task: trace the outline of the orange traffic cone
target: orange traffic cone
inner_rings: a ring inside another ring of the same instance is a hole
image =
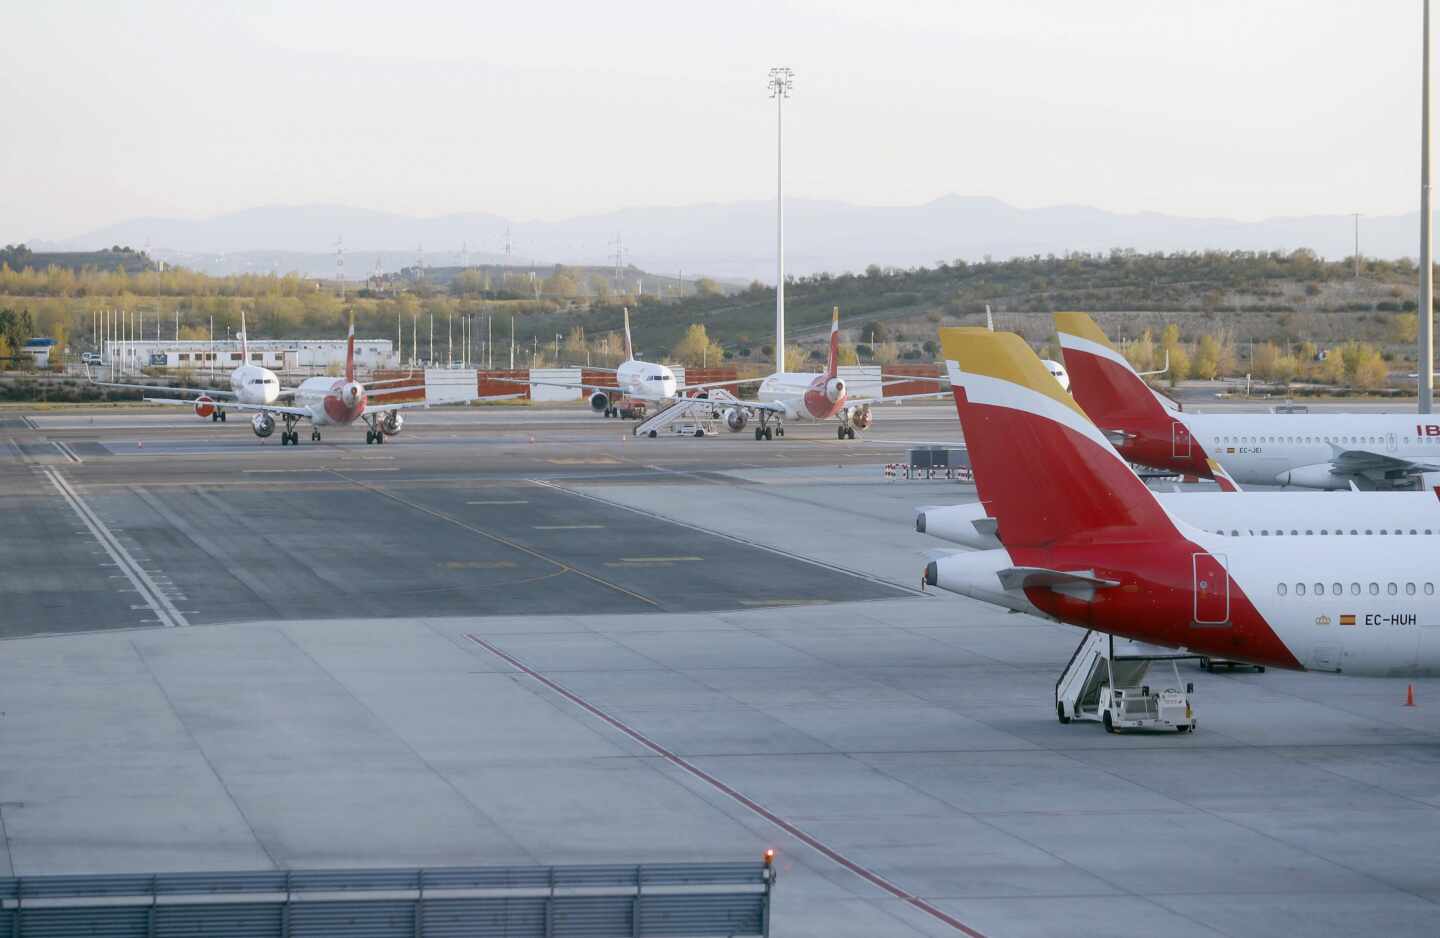
[[[1414,693],[1413,684],[1407,684],[1407,692],[1405,706],[1408,707],[1415,707]]]

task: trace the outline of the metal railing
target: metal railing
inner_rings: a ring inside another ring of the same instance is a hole
[[[228,938],[292,938],[356,936],[363,938],[488,938],[642,938],[661,935],[727,938],[768,935],[774,872],[768,862],[354,870],[311,870],[135,875],[79,875],[0,878],[0,938],[134,938],[177,935],[222,935]]]

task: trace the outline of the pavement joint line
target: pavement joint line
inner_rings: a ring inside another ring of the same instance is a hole
[[[737,535],[713,529],[606,498],[602,496],[569,488],[544,479],[529,479],[531,484],[562,492],[577,497],[593,500],[609,506],[623,509],[652,519],[661,521],[803,562],[820,568],[858,578],[917,596],[933,598],[934,594],[871,574],[843,567]]]
[[[563,572],[570,572],[595,583],[656,608],[660,606],[657,600],[633,591],[593,574],[500,535],[482,529],[454,517],[421,504],[401,497],[392,492],[361,480],[352,478],[337,469],[329,469],[335,476],[363,489],[471,532],[556,566]]]
[[[78,464],[84,462],[68,445],[62,441],[56,440],[51,440],[52,445],[64,456],[73,463]]]
[[[466,633],[467,639],[613,728],[664,760],[728,798],[848,871],[939,922],[971,938],[987,938],[984,934],[842,853],[822,840],[766,808],[727,783],[655,741],[641,732],[481,637]]]
[[[159,621],[167,627],[188,626],[188,622],[153,581],[148,573],[131,558],[126,549],[58,471],[46,468],[44,472],[52,484],[97,540],[107,550],[115,564],[124,573],[157,616]]]

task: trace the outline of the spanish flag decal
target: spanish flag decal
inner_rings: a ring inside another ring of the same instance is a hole
[[[1356,623],[1356,615],[1352,614],[1341,614],[1340,619],[1340,625],[1345,626],[1354,626]]]

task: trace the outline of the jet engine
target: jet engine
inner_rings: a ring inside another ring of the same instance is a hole
[[[732,432],[740,432],[745,428],[748,422],[748,415],[743,409],[737,408],[727,408],[723,413],[723,417],[726,427]]]
[[[256,414],[252,419],[252,427],[256,436],[262,438],[267,438],[272,434],[275,428],[275,421],[272,415],[262,412]]]
[[[863,430],[869,427],[873,421],[873,414],[868,404],[863,406],[849,408],[847,416],[849,424],[859,430]]]
[[[1275,479],[1280,485],[1319,489],[1340,490],[1348,489],[1351,479],[1355,478],[1358,488],[1374,488],[1373,484],[1366,485],[1368,481],[1362,477],[1334,474],[1331,463],[1321,463],[1296,468],[1279,473]]]
[[[347,408],[353,409],[359,405],[365,398],[365,391],[363,385],[354,381],[349,381],[341,389],[340,395],[343,405]]]
[[[385,435],[392,436],[399,434],[403,428],[404,423],[404,419],[402,415],[399,411],[389,411],[380,423],[380,428]]]
[[[841,400],[845,393],[846,387],[844,380],[837,377],[828,380],[825,387],[825,392],[827,399],[833,403]]]
[[[213,399],[205,395],[201,395],[195,402],[194,407],[194,411],[197,417],[203,418],[210,418],[216,411],[215,403]]]
[[[610,399],[608,393],[597,391],[590,395],[589,402],[592,409],[597,412],[602,412],[606,410],[610,407]]]

